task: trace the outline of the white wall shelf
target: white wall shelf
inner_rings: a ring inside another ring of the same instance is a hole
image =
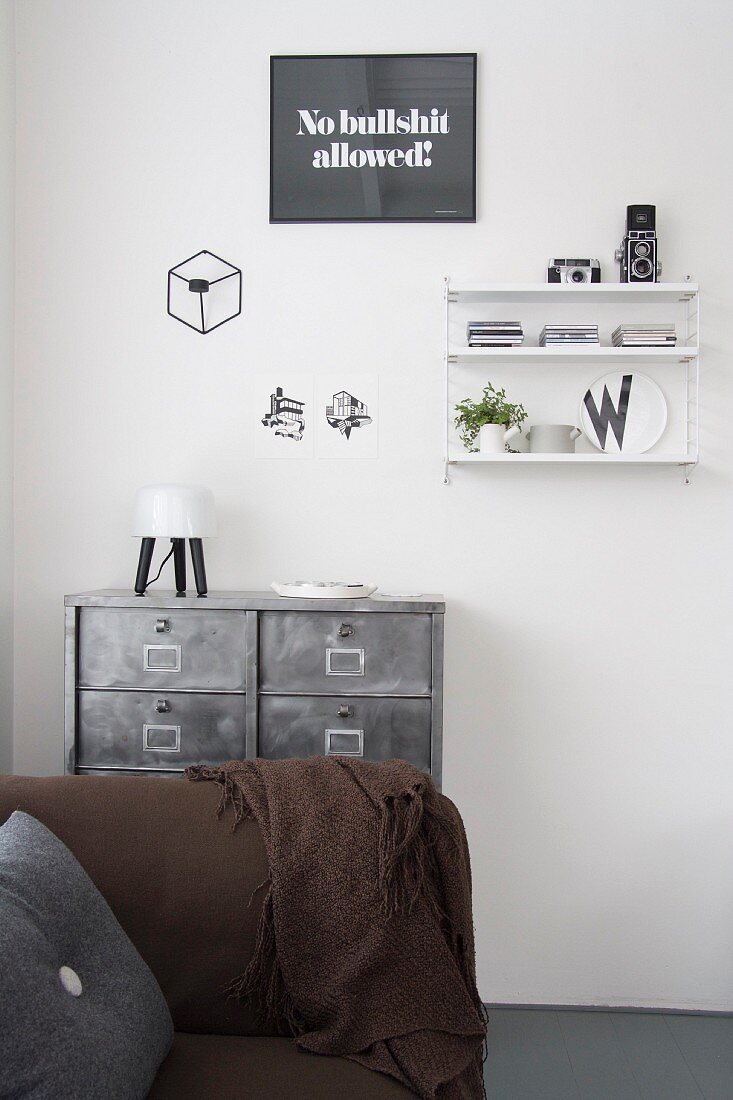
[[[571,362],[605,365],[621,364],[631,362],[650,362],[675,364],[694,360],[698,354],[698,347],[676,346],[672,348],[620,348],[597,346],[591,348],[572,346],[557,348],[532,347],[523,345],[513,348],[476,348],[456,346],[449,347],[448,356],[450,361],[471,361],[488,362],[498,359],[516,364],[525,364],[544,361],[555,365]]]
[[[581,466],[684,466],[686,475],[699,459],[698,405],[700,360],[700,326],[699,289],[697,283],[615,284],[520,284],[454,283],[445,278],[445,480],[448,484],[448,467],[475,464]],[[582,437],[574,454],[529,454],[524,434],[509,445],[521,452],[485,455],[467,452],[454,429],[455,405],[467,395],[477,398],[486,381],[507,389],[508,400],[524,404],[529,414],[524,430],[534,423],[577,423],[584,387],[595,381],[600,369],[633,365],[656,381],[666,395],[668,418],[664,435],[650,451],[642,454],[606,454],[597,450]],[[651,324],[675,322],[678,344],[670,348],[613,348],[610,334],[619,323],[644,321]],[[521,320],[526,344],[505,348],[469,348],[465,342],[467,321],[495,319]],[[601,343],[593,346],[537,347],[543,324],[598,324]],[[476,369],[487,368],[485,376]]]
[[[469,463],[517,464],[534,463],[580,465],[672,465],[677,466],[686,464],[686,455],[662,453],[630,454],[582,453],[566,454],[507,453],[501,454],[466,453],[463,457],[450,460],[450,465]]]
[[[474,284],[450,283],[447,279],[448,293],[452,301],[474,302],[535,303],[563,302],[576,304],[580,302],[593,303],[664,303],[692,301],[699,292],[699,285],[694,282],[642,284],[602,283],[574,285],[564,283],[552,284]]]

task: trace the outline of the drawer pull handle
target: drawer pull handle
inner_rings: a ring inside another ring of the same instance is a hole
[[[156,712],[161,713],[165,713],[170,712],[171,706],[168,700],[164,699],[158,699],[155,705]]]
[[[352,625],[348,623],[342,623],[338,631],[338,635],[343,638],[355,635],[354,634],[354,629]]]
[[[169,620],[163,618],[156,620],[155,627],[155,631],[159,633],[169,632],[171,628]]]
[[[347,731],[330,729],[325,729],[325,755],[332,755],[363,756],[364,731],[360,729]]]
[[[353,709],[349,706],[345,704],[341,704],[338,709],[337,713],[338,717],[344,718],[348,718],[353,716]]]

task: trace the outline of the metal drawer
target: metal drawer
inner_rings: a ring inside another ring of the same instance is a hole
[[[430,692],[432,676],[432,615],[419,613],[351,613],[345,609],[343,613],[263,612],[260,616],[260,688],[265,691],[332,692],[345,688],[351,693],[426,694]]]
[[[315,755],[347,755],[375,761],[397,758],[406,759],[426,772],[430,770],[431,701],[427,699],[403,698],[366,698],[357,696],[299,697],[270,695],[259,698],[258,756],[268,759],[303,758]]]
[[[77,767],[81,768],[130,769],[181,771],[190,764],[204,763],[216,764],[245,757],[245,695],[217,695],[147,692],[81,691],[78,695],[79,730]]]
[[[146,687],[173,690],[177,688],[240,691],[245,689],[245,612],[201,609],[83,608],[80,615],[79,640],[79,685],[86,687]]]

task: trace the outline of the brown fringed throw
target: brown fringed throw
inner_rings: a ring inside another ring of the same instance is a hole
[[[427,1100],[472,1100],[484,1096],[482,1067],[486,1016],[476,987],[468,847],[460,815],[449,800],[437,792],[430,778],[402,760],[376,764],[342,758],[234,761],[217,768],[198,766],[186,770],[189,780],[211,780],[221,785],[220,814],[231,804],[235,824],[252,815],[260,826],[270,866],[253,959],[229,991],[251,1002],[265,1019],[294,1036],[303,1049],[322,1054],[343,1056],[391,1076]]]

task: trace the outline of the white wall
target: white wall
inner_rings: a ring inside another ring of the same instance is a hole
[[[2,244],[0,251],[0,772],[12,770],[13,740],[13,405],[13,369],[14,347],[13,312],[14,261],[15,108],[15,69],[14,0],[0,0],[0,240]]]
[[[222,531],[206,553],[213,587],[255,587],[292,576],[376,576],[386,590],[443,590],[447,597],[445,788],[464,812],[473,853],[481,991],[491,1001],[621,1004],[733,1009],[730,678],[733,527],[730,340],[733,244],[730,233],[732,8],[722,0],[515,1],[502,3],[306,2],[26,0],[18,5],[17,540],[15,767],[18,772],[57,772],[62,768],[62,597],[65,591],[132,584],[138,549],[127,533],[134,489],[152,480],[200,480],[217,492]],[[626,202],[656,202],[666,279],[692,272],[704,286],[703,464],[687,488],[676,469],[459,469],[450,487],[441,484],[442,277],[540,281],[551,253],[597,253],[612,280]],[[435,51],[479,51],[479,219],[476,225],[268,225],[268,81],[270,53]],[[273,365],[314,373],[345,362],[381,373],[381,457],[365,463],[255,461],[244,424],[251,373]],[[165,270],[202,247],[242,263],[246,304],[241,318],[203,339],[165,315]],[[420,393],[421,415],[405,425],[399,402]]]

